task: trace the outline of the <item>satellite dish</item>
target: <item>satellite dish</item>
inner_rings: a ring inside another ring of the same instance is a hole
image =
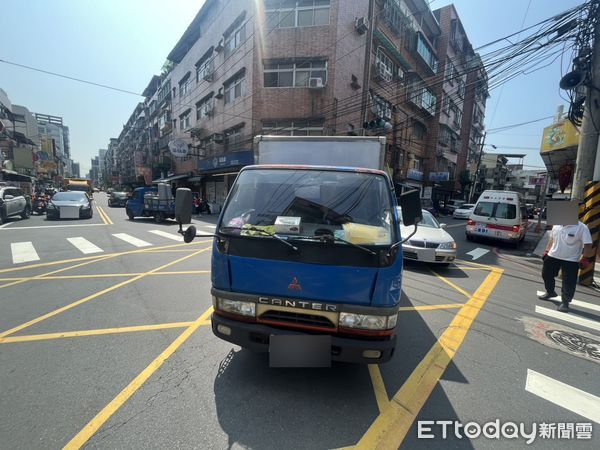
[[[559,85],[561,89],[566,90],[572,90],[576,88],[581,85],[585,81],[586,75],[584,71],[579,70],[575,70],[568,73],[561,78]]]
[[[188,144],[181,139],[174,139],[169,142],[168,145],[171,154],[176,157],[183,157],[187,156],[188,152]]]

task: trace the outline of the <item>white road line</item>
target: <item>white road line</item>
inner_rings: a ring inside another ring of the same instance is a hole
[[[587,319],[575,315],[571,313],[566,313],[551,309],[537,306],[535,306],[535,312],[543,315],[564,321],[579,325],[599,331],[600,331],[600,322]]]
[[[11,243],[11,250],[12,254],[13,264],[40,260],[40,258],[33,246],[32,242],[23,242]]]
[[[57,228],[80,227],[104,226],[107,225],[103,223],[99,224],[97,223],[95,224],[80,224],[58,225],[44,225],[36,226],[18,227],[14,227],[9,230],[4,230],[0,226],[0,230],[5,231],[9,231],[28,230],[33,229],[44,230],[48,228]],[[5,225],[15,223],[11,222]]]
[[[571,301],[571,305],[573,305],[592,310],[600,312],[600,305],[596,304],[589,303],[574,299],[574,300]],[[555,296],[557,297],[553,297],[549,300],[561,301],[561,296]],[[546,292],[542,291],[537,291],[537,296],[543,295]]]
[[[159,236],[163,237],[177,241],[183,242],[183,236],[181,235],[166,232],[159,230],[149,230],[149,232]]]
[[[476,260],[486,254],[491,250],[487,249],[481,248],[478,247],[467,253],[465,254],[472,256],[472,260]]]
[[[134,237],[125,233],[116,233],[118,234],[113,234],[113,236],[137,247],[143,247],[150,246],[153,245],[149,243],[140,239]]]
[[[103,250],[92,243],[86,239],[82,237],[74,237],[72,238],[67,238],[68,241],[84,254],[88,254],[97,253],[103,252]]]
[[[10,226],[13,222],[8,222],[4,223],[6,224],[0,225],[0,229]]]
[[[597,423],[600,423],[600,398],[581,390],[529,369],[528,368],[525,389],[529,392],[538,396],[559,406]]]

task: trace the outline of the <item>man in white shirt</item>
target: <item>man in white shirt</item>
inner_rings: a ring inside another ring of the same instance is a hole
[[[587,260],[582,257],[582,249],[586,253],[592,248],[592,240],[590,232],[585,223],[579,222],[575,225],[554,225],[550,233],[550,238],[543,258],[544,262],[542,272],[546,293],[538,297],[544,301],[557,296],[555,289],[555,278],[562,268],[561,304],[557,309],[562,312],[568,312],[570,303],[575,293],[579,268],[588,264]]]

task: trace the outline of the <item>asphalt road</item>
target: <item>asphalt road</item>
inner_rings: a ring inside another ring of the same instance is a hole
[[[185,245],[176,233],[176,224],[157,224],[150,220],[128,221],[122,208],[107,208],[105,193],[95,194],[94,216],[91,220],[47,222],[43,216],[9,222],[0,229],[0,448],[214,448],[398,448],[431,448],[432,439],[418,439],[419,421],[422,433],[434,435],[435,447],[472,448],[524,448],[527,437],[456,438],[453,424],[444,440],[441,425],[422,421],[494,422],[523,424],[526,434],[537,425],[534,448],[600,448],[600,383],[600,299],[597,291],[580,286],[571,314],[557,314],[555,304],[538,300],[540,261],[529,255],[533,241],[516,250],[490,242],[466,242],[463,221],[443,219],[459,245],[459,261],[448,268],[406,263],[396,356],[390,363],[368,367],[338,364],[330,369],[269,369],[267,356],[251,353],[214,337],[210,329],[210,242],[204,238]],[[200,231],[211,232],[216,218],[205,216],[195,222]],[[542,438],[546,429],[555,439]],[[476,430],[472,424],[468,430],[473,437]]]

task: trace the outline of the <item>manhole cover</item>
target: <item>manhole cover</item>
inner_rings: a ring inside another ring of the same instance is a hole
[[[566,348],[568,351],[600,361],[600,341],[574,333],[561,330],[546,330],[545,335],[552,341],[562,347]]]

